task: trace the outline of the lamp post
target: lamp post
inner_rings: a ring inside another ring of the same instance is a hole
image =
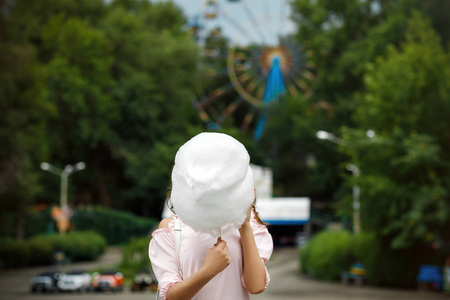
[[[353,230],[355,234],[360,234],[360,188],[358,184],[354,184],[352,189],[353,203]],[[347,141],[335,136],[335,135],[326,131],[321,130],[316,133],[316,137],[323,140],[328,140],[334,143],[348,148],[352,148],[352,144]],[[360,171],[357,165],[353,164],[348,164],[346,167],[347,170],[352,172],[353,176],[356,178],[360,176]],[[371,138],[375,138],[375,132],[372,130],[368,130],[366,133],[367,137]]]
[[[360,232],[360,188],[358,184],[354,184],[352,189],[353,203],[353,230],[355,234],[359,234]],[[348,164],[346,167],[347,170],[352,172],[353,176],[356,178],[360,176],[360,171],[358,167],[356,165],[352,164]]]
[[[68,203],[67,199],[68,189],[68,177],[73,174],[86,168],[84,162],[79,162],[73,166],[69,164],[62,169],[57,168],[46,162],[41,162],[40,167],[41,169],[52,173],[61,177],[60,205],[61,210],[63,216],[67,217],[68,209]],[[60,230],[62,233],[66,231],[64,230]]]

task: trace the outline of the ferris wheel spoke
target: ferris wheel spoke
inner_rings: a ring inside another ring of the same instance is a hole
[[[228,76],[228,73],[226,69],[216,70],[217,69],[213,69],[205,71],[202,77],[204,78],[211,79],[218,78],[226,76]]]
[[[256,92],[256,98],[258,99],[262,99],[262,98],[264,94],[265,88],[262,84],[261,86],[259,86],[257,91]],[[261,102],[260,100],[259,102]]]
[[[294,96],[294,97],[299,95],[299,93],[296,88],[294,84],[289,84],[287,87],[288,90],[291,95]]]
[[[206,122],[208,122],[212,120],[214,118],[211,116],[215,115],[217,118],[218,114],[214,109],[214,107],[210,106],[206,106],[199,102],[197,102],[196,101],[195,106],[199,112],[199,114],[202,120]]]
[[[199,115],[201,119],[205,122],[209,122],[210,120],[210,119],[208,115],[203,109],[199,109]]]
[[[258,86],[258,82],[253,78],[246,87],[247,88],[245,88],[247,92],[252,93]]]
[[[239,96],[232,102],[227,106],[224,112],[224,116],[227,117],[235,111],[239,106],[243,104],[244,100],[243,98]]]
[[[228,56],[227,63],[229,77],[231,81],[231,82],[238,93],[245,99],[250,102],[257,103],[259,99],[257,99],[247,92],[239,83],[235,69],[234,62],[234,57],[235,57],[233,49],[229,49],[230,52]]]
[[[242,124],[242,128],[247,131],[252,121],[255,116],[255,112],[253,110],[249,110],[245,116]]]
[[[314,80],[315,76],[312,72],[308,71],[306,71],[302,74],[304,75],[302,76],[310,81]]]
[[[263,2],[265,13],[265,18],[266,24],[268,24],[271,26],[266,26],[266,30],[270,30],[273,35],[274,32],[277,36],[278,34],[278,33],[273,31],[271,14],[270,13],[270,8],[268,2],[268,0],[264,0],[264,4]]]
[[[206,101],[201,102],[203,103],[210,103],[215,101],[221,97],[233,91],[233,85],[231,84],[227,84],[227,85],[220,87],[215,90],[208,95],[207,99],[209,99]]]
[[[238,77],[238,81],[243,85],[243,84],[251,79],[252,79],[253,75],[249,72],[246,72],[244,73]]]
[[[219,88],[208,94],[207,96],[203,97],[201,101],[196,102],[196,107],[199,108],[205,108],[211,105],[215,102],[217,101],[224,96],[230,93],[234,90],[232,85],[230,84],[226,84],[228,85]]]
[[[308,90],[308,86],[307,85],[304,81],[303,79],[297,79],[299,80],[295,80],[294,83],[297,85],[304,91]]]
[[[218,120],[220,119],[220,114],[216,109],[214,106],[209,106],[208,109],[209,114],[213,117],[212,119],[217,121]]]
[[[247,38],[250,40],[252,40],[252,38],[248,31],[246,30],[237,22],[231,17],[223,10],[220,12],[223,14],[224,18],[225,22],[226,21],[232,26],[245,36]]]
[[[254,77],[245,88],[248,93],[253,93],[257,88],[261,87],[262,83],[257,81],[259,81],[258,78]]]
[[[285,0],[281,0],[280,3],[280,10],[278,22],[278,28],[277,32],[279,36],[281,31],[281,30],[284,26],[284,21],[285,17],[284,14],[284,9],[286,5]]]
[[[261,29],[253,14],[249,8],[246,2],[242,0],[240,4],[244,7],[244,11],[248,17],[255,27],[259,34],[262,41],[262,44],[265,44],[267,40],[267,39]]]
[[[312,72],[307,69],[303,68],[302,69],[298,68],[292,68],[293,73],[294,73],[296,78],[300,77],[301,78],[306,79],[309,81],[310,81],[314,80],[315,76]]]

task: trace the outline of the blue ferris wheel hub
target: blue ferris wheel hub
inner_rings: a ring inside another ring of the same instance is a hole
[[[285,88],[284,79],[280,66],[280,59],[277,55],[272,60],[272,66],[269,73],[267,78],[266,87],[263,99],[264,103],[267,105],[271,102],[277,102],[280,95],[284,94],[286,90]],[[254,136],[255,139],[260,139],[263,133],[266,121],[266,112],[262,111],[255,129]]]

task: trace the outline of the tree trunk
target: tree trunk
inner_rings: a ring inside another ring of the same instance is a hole
[[[21,208],[20,207],[17,211],[17,231],[16,240],[19,241],[23,241],[24,237],[25,219],[25,209]]]
[[[112,208],[110,195],[108,191],[106,182],[105,178],[101,169],[96,161],[95,160],[93,165],[95,173],[97,177],[98,187],[98,196],[100,201],[104,206],[108,208]]]

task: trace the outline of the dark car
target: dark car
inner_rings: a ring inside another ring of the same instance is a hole
[[[59,280],[62,274],[58,271],[45,271],[32,278],[30,282],[31,287],[31,291],[32,293],[41,292],[43,293],[48,292],[56,292],[58,291],[58,287],[57,285]]]
[[[142,270],[135,275],[133,283],[131,287],[131,291],[140,291],[151,290],[155,292],[156,292],[158,288],[158,284],[155,278],[150,272],[146,270]]]

